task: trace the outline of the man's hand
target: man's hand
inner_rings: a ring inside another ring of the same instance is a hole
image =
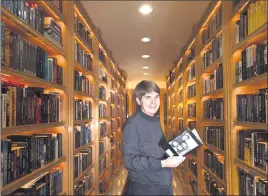
[[[187,157],[179,156],[173,156],[171,157],[170,157],[166,159],[161,161],[162,167],[164,167],[175,168],[183,162],[186,158]]]

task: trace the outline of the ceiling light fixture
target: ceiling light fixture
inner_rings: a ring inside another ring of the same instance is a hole
[[[148,75],[148,73],[143,73],[143,75]]]
[[[139,12],[145,15],[147,15],[153,11],[153,9],[149,4],[145,4],[143,5],[139,8]]]
[[[143,42],[150,42],[152,40],[150,38],[146,37],[145,37],[140,40]]]
[[[148,66],[144,66],[143,69],[148,69],[149,67]]]
[[[142,58],[149,58],[151,56],[149,55],[142,55]]]

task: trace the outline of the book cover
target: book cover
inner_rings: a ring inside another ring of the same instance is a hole
[[[195,149],[203,145],[203,143],[201,139],[196,130],[197,129],[189,130],[191,129],[187,129],[184,131],[179,135],[175,137],[170,141],[168,142],[166,141],[164,136],[161,138],[158,144],[165,152],[168,156],[180,156],[178,155],[184,156],[186,155]]]

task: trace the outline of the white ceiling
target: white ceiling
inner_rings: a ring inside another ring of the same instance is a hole
[[[200,19],[209,3],[209,1],[82,1],[86,10],[96,26],[101,28],[101,35],[105,43],[115,59],[119,64],[120,68],[127,72],[127,83],[134,85],[139,81],[143,79],[147,79],[156,81],[160,84],[164,84],[165,78],[168,74],[168,72],[173,65],[174,60],[177,60],[180,53],[180,49],[184,46],[190,37],[192,28]],[[144,3],[148,3],[152,5],[154,10],[150,15],[143,15],[138,12],[138,8]],[[139,40],[143,37],[149,37],[153,40],[148,43],[144,43]],[[144,71],[143,66],[149,66],[148,72],[149,76],[143,76]],[[140,58],[143,54],[148,54],[152,57],[148,59]]]

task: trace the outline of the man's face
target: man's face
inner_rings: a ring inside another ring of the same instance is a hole
[[[147,93],[139,100],[138,98],[136,99],[139,105],[140,103],[141,107],[141,108],[143,112],[150,116],[154,116],[154,114],[158,111],[160,104],[160,98],[158,93],[153,91],[154,92],[148,93]]]

